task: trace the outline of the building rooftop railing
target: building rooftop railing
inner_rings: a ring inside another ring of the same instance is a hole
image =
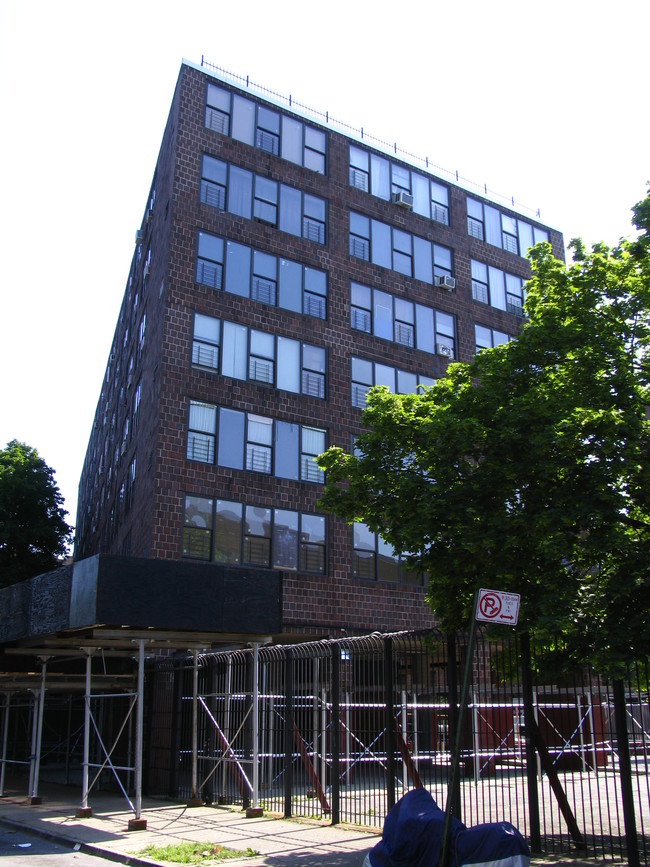
[[[387,142],[370,134],[362,127],[358,128],[332,117],[328,111],[320,111],[295,100],[291,94],[287,96],[272,90],[251,80],[249,76],[242,76],[209,62],[202,56],[200,66],[222,79],[254,92],[260,96],[281,106],[285,106],[322,124],[358,140],[366,143],[387,154],[393,154],[415,166],[424,168],[428,172],[441,178],[445,178],[467,190],[499,202],[518,211],[527,213],[539,220],[541,216],[539,208],[533,208],[515,200],[515,196],[508,196],[491,189],[486,183],[479,183],[462,176],[458,170],[451,170],[437,164],[427,157],[418,156],[398,147],[396,142]]]

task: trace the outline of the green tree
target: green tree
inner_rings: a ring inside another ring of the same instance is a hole
[[[446,376],[421,395],[393,395],[383,388],[371,390],[354,456],[332,447],[319,460],[328,475],[321,506],[349,520],[362,520],[401,553],[408,552],[430,575],[428,599],[444,629],[466,626],[474,593],[481,586],[522,593],[521,624],[549,646],[615,674],[626,661],[650,656],[650,446],[648,349],[650,342],[650,196],[633,209],[640,238],[610,248],[600,243],[588,252],[579,240],[572,242],[574,261],[569,267],[553,258],[549,245],[539,245],[531,251],[532,278],[527,282],[526,321],[517,340],[478,354],[470,364],[450,364]]]
[[[57,567],[66,553],[70,540],[72,529],[64,520],[67,513],[62,507],[63,499],[55,482],[53,471],[39,456],[37,451],[23,443],[13,440],[0,453],[0,587],[24,580]]]

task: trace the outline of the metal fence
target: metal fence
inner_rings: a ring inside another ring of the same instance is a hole
[[[380,827],[389,808],[408,789],[424,785],[444,809],[451,768],[451,746],[457,723],[459,684],[467,643],[464,637],[447,638],[436,632],[381,635],[199,655],[161,662],[148,672],[146,789],[152,794],[261,807],[273,813]],[[647,667],[633,670],[616,703],[616,687],[586,668],[569,677],[544,674],[544,660],[533,652],[532,677],[517,635],[495,641],[482,631],[476,645],[470,701],[463,722],[460,757],[462,774],[455,796],[457,814],[467,825],[508,819],[543,852],[566,852],[578,843],[590,855],[605,858],[626,857],[630,863],[650,863],[650,841],[642,829],[650,823],[648,772],[650,717]]]

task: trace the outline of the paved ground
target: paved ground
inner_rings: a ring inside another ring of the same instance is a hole
[[[7,829],[29,833],[89,855],[95,855],[128,865],[162,864],[141,854],[149,844],[165,845],[182,840],[212,842],[241,850],[252,849],[260,854],[228,863],[242,867],[361,867],[365,855],[377,842],[378,834],[356,827],[323,825],[316,822],[285,820],[266,816],[249,820],[239,809],[211,806],[190,807],[178,802],[143,799],[142,818],[146,820],[146,830],[128,831],[128,824],[133,815],[122,796],[104,793],[93,794],[90,803],[93,815],[89,818],[77,819],[75,815],[79,802],[79,789],[70,787],[51,785],[41,788],[42,804],[33,806],[20,792],[8,792],[0,801],[0,823]],[[606,862],[561,856],[557,858],[533,859],[535,865],[549,864],[593,867]]]

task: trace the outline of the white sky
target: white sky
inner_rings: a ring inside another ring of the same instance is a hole
[[[650,169],[650,116],[647,103],[649,0],[537,0],[403,0],[396,4],[348,0],[321,2],[117,0],[105,4],[84,0],[0,0],[0,97],[1,103],[0,176],[0,448],[14,437],[36,448],[53,470],[74,524],[78,482],[111,341],[171,99],[182,59],[206,60],[302,102],[450,170],[541,211],[541,220],[571,237],[611,243],[631,233],[630,208],[645,195]]]

